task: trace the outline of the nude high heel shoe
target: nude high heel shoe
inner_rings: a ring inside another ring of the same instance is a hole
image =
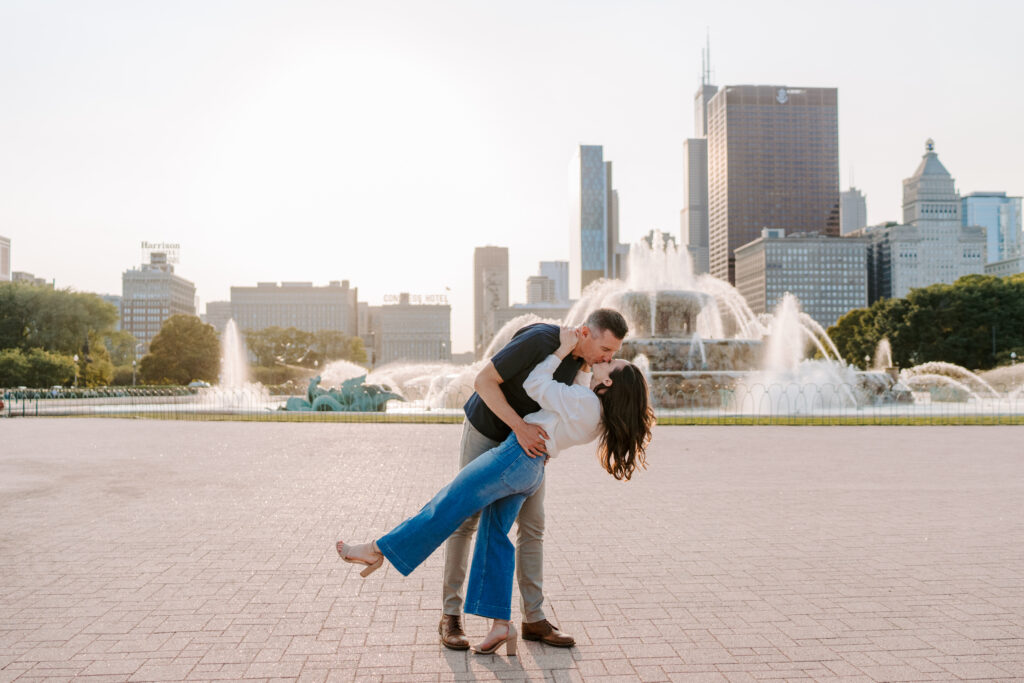
[[[375,562],[370,563],[360,559],[351,557],[350,554],[353,548],[342,541],[338,541],[336,545],[336,549],[343,562],[367,565],[359,574],[364,578],[378,569],[382,566],[384,559],[383,554],[376,550],[380,556]]]
[[[472,650],[474,654],[495,654],[498,648],[504,644],[506,649],[506,656],[517,656],[517,634],[514,624],[508,623],[508,632],[505,638],[499,640],[494,643],[487,649],[483,649],[478,646],[473,646]]]

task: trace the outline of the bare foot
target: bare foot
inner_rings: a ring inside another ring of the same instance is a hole
[[[337,552],[344,560],[361,564],[371,565],[377,562],[380,558],[382,554],[379,550],[374,542],[355,545],[347,545],[342,541],[338,541],[336,545]]]

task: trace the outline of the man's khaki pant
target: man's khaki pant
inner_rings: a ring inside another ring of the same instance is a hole
[[[544,482],[538,490],[525,501],[517,519],[518,534],[516,546],[516,575],[521,597],[521,611],[523,622],[532,623],[544,620],[542,583],[543,579]],[[461,615],[463,601],[463,592],[472,540],[478,524],[479,513],[469,518],[450,536],[445,545],[445,562],[443,582],[443,613],[450,615]],[[466,419],[461,444],[460,470],[478,456],[500,444],[483,435]]]

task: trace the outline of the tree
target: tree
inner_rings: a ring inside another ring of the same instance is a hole
[[[198,317],[180,314],[169,317],[164,323],[160,331],[150,344],[150,351],[142,359],[139,370],[144,382],[152,384],[186,384],[194,380],[217,381],[220,368],[220,353],[218,336],[213,326],[202,323]]]
[[[320,366],[329,361],[343,359],[355,362],[366,362],[366,352],[361,338],[348,336],[337,330],[323,330],[313,333],[300,330],[294,327],[282,328],[274,326],[257,331],[246,332],[246,343],[249,350],[257,359],[257,366],[268,367],[279,365],[310,367]]]
[[[367,356],[363,340],[359,337],[346,335],[342,332],[330,330],[322,330],[313,334],[312,347],[308,359],[321,366],[328,362],[336,360],[346,360],[358,363],[366,363]]]
[[[938,284],[911,290],[906,298],[878,300],[867,309],[857,309],[846,314],[828,331],[843,356],[850,363],[859,364],[865,355],[870,355],[882,337],[889,338],[893,351],[893,360],[897,365],[910,366],[931,361],[945,361],[976,369],[990,368],[1024,343],[1024,275],[1002,278],[980,275],[968,275],[951,284]]]
[[[109,385],[113,379],[114,367],[107,349],[100,335],[93,333],[78,354],[79,358],[78,377],[78,384],[90,387]]]
[[[110,360],[113,365],[118,366],[130,365],[133,360],[137,360],[136,356],[137,340],[131,333],[125,330],[113,330],[106,333],[103,337],[103,342],[109,354]]]
[[[27,386],[26,381],[29,371],[28,361],[24,353],[18,348],[0,350],[0,387],[6,387]]]
[[[39,348],[24,352],[19,349],[6,349],[0,352],[0,385],[9,387],[22,386],[41,388],[70,383],[75,374],[75,364],[72,357],[45,351]]]
[[[0,348],[18,348],[24,351],[40,348],[66,355],[77,354],[90,333],[105,333],[112,330],[119,316],[117,308],[94,294],[73,292],[69,290],[59,290],[23,283],[1,283],[0,288]]]
[[[246,332],[246,343],[249,349],[256,357],[258,366],[271,367],[279,364],[288,365],[303,365],[312,343],[312,334],[293,327],[285,329],[275,326],[256,331]]]

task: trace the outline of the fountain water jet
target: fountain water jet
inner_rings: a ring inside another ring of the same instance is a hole
[[[883,337],[877,344],[871,369],[876,370],[884,370],[893,366],[891,345],[888,338]]]
[[[248,363],[245,347],[233,318],[228,321],[221,339],[221,365],[218,386],[229,390],[244,388],[249,382]]]

